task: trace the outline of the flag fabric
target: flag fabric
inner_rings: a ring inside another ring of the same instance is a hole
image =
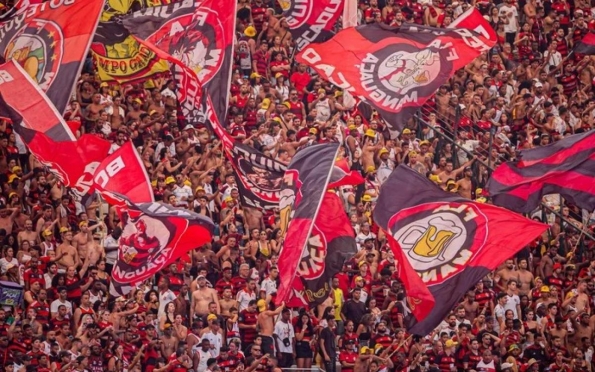
[[[446,192],[407,166],[399,165],[382,186],[374,213],[374,220],[394,240],[392,246],[399,274],[405,284],[409,313],[405,318],[409,332],[425,336],[437,326],[459,301],[466,291],[490,272],[498,267],[504,260],[513,256],[547,229],[548,225],[531,220],[508,210],[488,204],[477,203]]]
[[[497,41],[487,39],[480,34],[467,29],[442,29],[410,24],[405,24],[397,28],[379,24],[371,24],[342,30],[331,39],[321,44],[310,44],[295,56],[297,61],[309,65],[322,77],[353,95],[362,98],[378,111],[387,122],[392,137],[396,137],[413,113],[428,99],[459,69],[471,62],[481,53],[489,50]]]
[[[73,188],[73,192],[80,198],[98,191],[110,201],[115,201],[111,196],[113,192],[127,196],[132,202],[144,202],[153,201],[152,191],[145,168],[131,142],[127,143],[109,156],[111,142],[94,135],[83,135],[77,140],[69,140],[59,141],[52,138],[71,130],[46,96],[23,69],[14,60],[0,66],[0,115],[11,120],[15,131],[23,140],[33,154],[59,178],[64,185]]]
[[[35,1],[27,0],[16,0],[11,7],[7,9],[4,4],[0,4],[0,10],[4,10],[4,13],[0,14],[0,21],[2,21],[13,17],[18,14],[22,13],[29,5],[34,4],[40,3],[40,0],[33,0]]]
[[[166,61],[161,59],[150,49],[138,42],[122,24],[122,18],[127,14],[139,10],[143,7],[151,8],[170,3],[175,0],[162,0],[140,1],[105,0],[105,5],[91,48],[93,57],[96,63],[98,73],[101,81],[107,82],[111,81],[126,82],[144,81],[154,75],[162,73],[169,73],[169,67]]]
[[[450,29],[466,29],[471,30],[480,35],[486,41],[497,41],[497,36],[496,32],[492,27],[489,22],[486,21],[480,11],[476,7],[471,7],[466,11],[464,12],[446,27]]]
[[[279,207],[281,233],[285,237],[278,262],[280,277],[280,283],[277,293],[277,299],[279,303],[288,298],[292,292],[292,286],[302,254],[307,248],[308,239],[311,235],[314,227],[314,222],[318,214],[329,183],[333,167],[339,148],[338,144],[322,144],[310,146],[296,153],[289,165],[285,173],[281,187]]]
[[[244,144],[230,136],[222,126],[213,108],[211,99],[207,96],[207,108],[206,117],[216,135],[221,139],[223,152],[230,161],[235,177],[242,205],[259,209],[272,209],[279,207],[280,194],[283,177],[287,168],[286,165],[267,156],[253,148]]]
[[[573,51],[578,54],[587,55],[595,55],[595,34],[588,32],[574,47]]]
[[[110,294],[117,296],[126,295],[143,281],[151,277],[171,263],[181,258],[191,250],[210,242],[214,231],[214,224],[209,218],[187,210],[159,203],[143,203],[137,204],[128,202],[124,205],[115,207],[122,224],[122,234],[119,240],[118,258],[112,272],[112,283],[110,287]]]
[[[595,207],[595,132],[589,131],[584,133],[572,135],[546,146],[520,151],[519,160],[502,164],[496,168],[486,186],[487,191],[495,204],[522,213],[530,213],[538,207],[544,195],[558,193],[569,202],[589,211],[593,211]]]
[[[335,24],[343,12],[344,4],[344,0],[311,0],[301,1],[279,0],[279,4],[283,11],[283,16],[286,21],[293,39],[298,50],[302,49],[310,43],[317,43],[325,41],[332,37]]]
[[[235,27],[237,1],[228,2],[217,0],[205,0],[201,1],[183,1],[164,6],[143,9],[124,18],[123,23],[132,35],[149,42],[181,62],[196,73],[205,91],[209,92],[216,113],[220,121],[224,121],[227,109],[233,59],[233,47]],[[206,109],[206,100],[203,98],[201,112],[204,114],[197,118],[189,118],[191,124],[195,124],[194,120],[204,124]]]
[[[45,2],[27,7],[25,11],[0,23],[0,63],[4,63],[14,59],[21,65],[34,82],[40,86],[61,114],[65,111],[72,91],[79,76],[93,36],[97,27],[103,4],[103,0],[73,0],[66,2]],[[66,133],[59,133],[59,137],[51,136],[55,140],[65,140],[69,139]]]
[[[125,196],[127,200],[133,203],[154,202],[154,197],[148,174],[138,152],[131,141],[128,141],[118,149],[103,159],[97,166],[93,173],[93,186],[95,191],[99,192],[106,201],[112,205],[120,204],[126,202],[119,195]]]
[[[319,212],[316,218],[312,230],[308,238],[298,262],[296,275],[290,288],[291,294],[286,302],[288,306],[313,308],[325,301],[329,296],[331,290],[330,283],[333,277],[343,269],[344,262],[358,253],[355,238],[355,234],[348,217],[345,212],[343,204],[338,195],[332,192],[325,192],[323,198]],[[284,255],[282,250],[279,262],[280,266]]]

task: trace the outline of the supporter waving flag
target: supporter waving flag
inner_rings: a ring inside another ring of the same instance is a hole
[[[0,64],[14,59],[23,67],[28,75],[40,86],[60,113],[64,112],[73,89],[80,73],[98,23],[104,1],[100,0],[75,0],[67,2],[47,2],[28,6],[27,11],[0,23]],[[49,135],[54,140],[61,141],[74,139],[71,132],[57,126]]]
[[[487,204],[477,203],[444,191],[409,167],[400,164],[383,185],[374,213],[374,220],[386,231],[393,250],[398,271],[406,287],[410,314],[405,318],[409,332],[420,335],[428,335],[453,308],[468,289],[507,259],[513,256],[547,229],[548,225],[536,222],[504,209]]]
[[[146,40],[184,64],[196,73],[205,91],[209,92],[217,115],[221,121],[225,118],[228,102],[228,97],[233,57],[233,46],[237,3],[217,0],[204,0],[202,1],[183,1],[161,6],[143,9],[124,18],[123,23],[132,35],[136,36],[141,40]],[[200,118],[187,118],[191,124],[195,124],[195,119],[204,124],[204,115]],[[203,98],[202,113],[206,112],[206,102]]]
[[[590,211],[595,210],[595,132],[589,131],[584,133],[566,137],[550,145],[532,149],[520,151],[519,160],[505,163],[496,168],[486,186],[493,203],[521,213],[530,213],[538,207],[544,195],[557,193],[570,202]]]
[[[354,95],[363,99],[373,107],[387,120],[392,136],[396,136],[413,113],[428,99],[458,70],[474,60],[480,53],[488,51],[495,44],[496,40],[469,29],[442,29],[405,23],[399,27],[391,27],[381,24],[371,24],[343,30],[328,41],[320,44],[310,44],[296,56],[296,61],[308,64],[325,79]]]
[[[573,52],[584,55],[595,55],[595,34],[588,32],[574,47]]]
[[[151,277],[171,263],[183,258],[189,251],[211,242],[215,225],[209,218],[187,210],[159,203],[144,203],[136,204],[128,202],[124,205],[118,206],[117,210],[122,226],[122,233],[118,241],[119,245],[118,258],[112,272],[112,280],[110,288],[110,294],[117,296],[125,295],[134,289],[136,285]]]

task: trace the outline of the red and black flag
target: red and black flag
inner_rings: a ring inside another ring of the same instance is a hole
[[[79,139],[58,141],[52,138],[54,134],[71,132],[69,128],[47,97],[17,63],[11,61],[0,66],[0,78],[4,81],[0,86],[0,116],[7,117],[11,120],[15,131],[41,163],[50,168],[65,185],[72,188],[74,193],[81,199],[98,191],[111,202],[115,202],[110,193],[124,194],[132,202],[142,202],[153,201],[152,191],[145,168],[131,142],[124,145],[109,156],[110,142],[94,135],[83,135]]]
[[[343,12],[344,0],[308,0],[302,1],[280,0],[278,2],[283,11],[283,16],[288,26],[293,39],[298,50],[302,49],[310,43],[319,43],[328,40],[333,36],[336,23]]]
[[[285,173],[281,187],[279,207],[281,232],[285,237],[279,259],[280,283],[276,299],[280,302],[288,299],[292,293],[292,287],[303,252],[307,249],[308,239],[312,234],[316,218],[320,210],[322,202],[328,186],[339,147],[337,144],[321,144],[308,147],[296,153],[288,167]]]
[[[138,284],[151,277],[168,265],[183,257],[191,250],[199,247],[211,241],[214,228],[214,224],[209,218],[187,210],[159,203],[128,203],[116,208],[122,224],[122,233],[119,239],[119,248],[118,259],[112,271],[112,279],[110,293],[116,296],[126,295]]]
[[[332,192],[325,192],[323,198],[319,212],[313,225],[312,230],[298,260],[297,271],[290,287],[290,293],[286,300],[286,304],[291,307],[301,307],[312,308],[322,303],[328,298],[331,291],[330,283],[333,277],[342,270],[345,262],[357,253],[357,245],[355,239],[355,234],[341,200],[338,195]],[[279,267],[285,267],[286,259],[295,259],[296,254],[286,254],[284,247],[279,260]]]
[[[233,47],[235,27],[237,2],[233,1],[229,2],[218,0],[205,0],[203,1],[183,1],[161,6],[147,8],[131,14],[123,19],[123,23],[130,32],[140,40],[145,40],[167,53],[195,72],[203,88],[203,92],[208,91],[214,105],[215,111],[220,120],[224,120],[227,109],[233,57]],[[206,94],[203,94],[201,116],[188,118],[191,124],[195,124],[195,119],[204,124],[206,108]],[[182,88],[178,94],[185,94]]]
[[[406,322],[409,332],[425,336],[437,326],[459,301],[466,291],[504,261],[515,254],[547,229],[548,225],[536,222],[504,209],[488,204],[476,203],[444,191],[427,179],[407,166],[400,165],[382,186],[374,213],[374,220],[394,240],[392,246],[398,271],[405,284],[408,303]]]
[[[527,150],[520,151],[519,160],[505,163],[496,168],[486,186],[489,194],[495,204],[522,213],[530,213],[538,207],[544,195],[556,193],[562,196],[571,203],[590,211],[595,210],[595,132],[590,131],[585,133],[569,136],[550,145]]]
[[[578,54],[587,55],[595,55],[595,34],[588,32],[574,47],[573,52]]]
[[[491,40],[476,32],[468,29],[441,29],[410,24],[405,24],[399,27],[391,27],[378,23],[346,29],[339,32],[332,39],[320,44],[310,44],[296,56],[296,61],[308,64],[322,77],[353,95],[363,99],[379,112],[381,116],[386,119],[392,136],[396,136],[413,113],[428,99],[459,69],[468,64],[482,52],[489,50],[497,40]]]
[[[35,83],[39,85],[56,107],[61,114],[65,111],[72,91],[80,74],[86,56],[96,29],[104,2],[99,0],[74,0],[59,2],[46,2],[30,6],[18,15],[0,23],[0,64],[14,59],[22,66]],[[67,132],[53,132],[49,134],[53,140],[61,141],[73,139]]]

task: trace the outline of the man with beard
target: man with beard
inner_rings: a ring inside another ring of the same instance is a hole
[[[464,309],[465,313],[465,318],[473,323],[478,314],[479,303],[475,301],[476,295],[475,291],[471,290],[466,293],[466,300],[461,304]]]
[[[200,275],[197,277],[198,289],[192,293],[190,309],[190,314],[191,318],[206,316],[209,312],[209,304],[212,302],[216,304],[217,313],[221,312],[220,311],[219,298],[217,293],[215,289],[207,287],[207,281],[205,275]]]
[[[576,346],[580,349],[585,350],[585,346],[583,342],[584,338],[591,339],[593,332],[592,328],[590,325],[590,318],[588,313],[584,312],[579,312],[576,317],[570,316],[570,320],[572,321],[573,327],[575,330],[574,334],[569,338],[569,345],[571,350],[575,350]]]
[[[103,358],[101,346],[96,344],[91,347],[91,356],[89,356],[88,365],[90,372],[104,372],[104,358]]]
[[[20,247],[23,241],[29,241],[32,246],[37,244],[38,242],[39,244],[39,236],[37,232],[33,231],[33,222],[29,219],[28,218],[25,222],[25,228],[24,230],[19,232],[17,236],[17,241]]]
[[[529,295],[533,286],[534,279],[534,275],[531,271],[527,270],[528,266],[528,260],[523,258],[524,259],[519,259],[518,264],[519,265],[518,276],[519,280],[518,287],[519,296]]]
[[[476,370],[477,364],[481,361],[482,357],[481,353],[479,351],[479,342],[476,338],[470,340],[469,346],[469,350],[463,358],[463,368],[465,371]]]
[[[135,98],[132,102],[132,110],[130,110],[126,116],[125,121],[126,122],[135,121],[139,121],[140,119],[140,115],[147,112],[141,109],[141,105],[143,104],[142,100],[139,98]]]
[[[69,267],[73,267],[82,266],[82,261],[76,249],[72,244],[73,240],[73,236],[72,231],[65,227],[61,227],[60,232],[62,235],[62,243],[57,247],[56,254],[57,257],[61,257],[57,262],[59,269],[63,270],[63,273]]]

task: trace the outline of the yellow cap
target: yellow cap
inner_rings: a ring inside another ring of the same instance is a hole
[[[142,104],[143,103],[141,99],[137,98],[136,98],[132,101],[137,103],[139,104]]]
[[[371,196],[366,194],[367,195],[363,195],[362,197],[362,201],[365,202],[370,202],[372,201],[372,197]]]
[[[266,109],[268,109],[270,106],[270,99],[267,98],[263,99],[263,100],[261,104],[261,108]]]
[[[371,137],[375,137],[375,133],[376,134],[374,130],[372,129],[368,129],[367,131],[366,129],[365,136]]]
[[[166,185],[171,184],[176,182],[174,178],[172,176],[168,176],[170,177],[167,177],[165,181],[166,183]]]
[[[198,186],[195,190],[195,192],[204,191],[205,191],[203,187],[202,186]]]
[[[430,144],[431,143],[427,140],[424,140],[420,142],[419,145],[420,146],[426,145],[429,146]]]
[[[207,321],[212,321],[217,319],[217,315],[213,314],[209,314],[207,317]]]
[[[447,186],[456,185],[456,182],[455,181],[451,179],[452,180],[448,180],[447,182]]]
[[[157,111],[155,110],[151,110],[149,113],[150,117],[151,116],[157,113]]]
[[[8,183],[12,183],[13,182],[17,179],[20,179],[20,177],[14,174],[13,174],[8,177]]]
[[[357,126],[354,124],[352,124],[348,126],[348,128],[350,131],[353,130],[357,130]]]
[[[383,147],[384,148],[381,148],[379,152],[379,156],[384,154],[388,154],[389,153],[388,149],[387,149]]]
[[[245,36],[249,37],[251,38],[256,36],[257,32],[254,26],[249,26],[245,28],[244,32]]]
[[[312,134],[316,135],[318,132],[316,128],[310,128],[309,131],[310,134]]]
[[[273,120],[274,121],[281,124],[282,123],[282,119],[280,117],[277,117],[273,118]]]
[[[418,155],[416,151],[410,151],[408,154],[410,159],[412,157],[417,157],[417,155]]]
[[[327,94],[326,93],[326,90],[323,88],[321,88],[317,90],[318,94],[323,93]]]
[[[481,203],[486,203],[487,201],[488,200],[484,197],[480,197],[476,199],[476,202]]]
[[[405,128],[402,132],[402,134],[411,134],[411,130],[407,128]]]
[[[84,226],[88,226],[88,222],[86,221],[81,221],[78,226],[80,227]]]
[[[366,168],[366,173],[370,173],[375,171],[376,170],[374,166],[371,165]]]
[[[437,175],[431,174],[433,175],[430,175],[429,179],[433,182],[437,184],[440,184],[441,182],[441,180],[439,176]]]
[[[262,77],[261,76],[258,72],[253,72],[250,76],[251,79],[258,78]]]
[[[17,196],[19,195],[15,192],[10,192],[8,196],[9,199],[15,196],[19,197]]]
[[[70,230],[66,227],[61,227],[59,231],[61,232],[59,233],[64,233],[69,231]]]
[[[22,168],[19,166],[14,166],[11,170],[12,173],[16,173],[18,171],[22,171]]]
[[[109,86],[108,83],[104,82],[103,81],[100,85],[100,88],[107,87]]]
[[[453,347],[459,344],[457,343],[459,342],[454,341],[451,339],[450,339],[446,341],[444,345],[447,348]]]
[[[151,183],[152,187],[156,187],[157,185],[157,180],[155,180],[151,181]]]
[[[259,299],[257,303],[258,310],[261,312],[266,310],[267,306],[266,301],[262,299]]]
[[[283,77],[284,75],[280,72],[279,72],[275,74],[275,78],[278,79],[279,77]]]
[[[540,290],[540,292],[545,293],[550,293],[550,288],[547,286],[542,286]]]
[[[42,235],[44,236],[48,236],[52,235],[52,232],[49,230],[47,229],[43,231]]]
[[[185,180],[183,183],[185,184],[183,185],[190,186],[191,186],[191,182],[189,180]]]
[[[291,108],[291,104],[287,101],[286,101],[282,103],[284,104],[283,105],[289,109]]]
[[[339,91],[336,91],[334,95],[335,99],[336,98],[343,96],[343,92]]]

